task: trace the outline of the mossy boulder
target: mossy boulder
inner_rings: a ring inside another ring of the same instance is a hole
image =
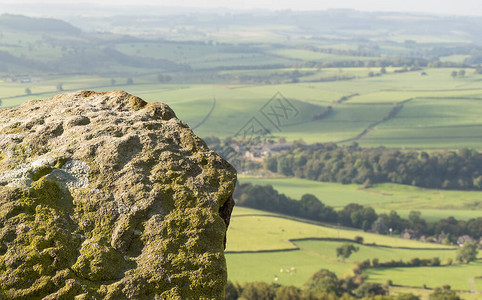
[[[237,174],[232,166],[215,153],[182,122],[167,105],[159,103],[147,103],[139,98],[120,91],[101,93],[83,91],[60,95],[41,101],[30,101],[17,108],[0,110],[0,299],[222,299],[227,274],[224,255],[225,237],[233,204],[232,196]]]

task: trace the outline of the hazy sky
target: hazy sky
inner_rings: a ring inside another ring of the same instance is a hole
[[[100,0],[79,0],[71,3],[78,3],[80,2],[107,5],[114,5],[118,6],[146,4],[159,6],[217,8],[222,7],[234,9],[249,9],[258,8],[279,10],[280,9],[303,10],[323,10],[331,8],[349,8],[366,11],[392,11],[417,12],[441,14],[472,15],[482,16],[482,0],[327,0],[232,0],[228,1],[224,0]],[[15,3],[17,5],[28,2],[38,4],[44,2],[57,3],[65,5],[70,2],[63,0],[51,0],[43,1],[21,0],[0,0],[0,7],[3,4],[11,4]]]

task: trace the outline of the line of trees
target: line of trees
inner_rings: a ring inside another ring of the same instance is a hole
[[[364,184],[368,186],[374,183],[380,183],[389,182],[431,188],[471,190],[469,189],[482,190],[482,154],[472,149],[465,148],[455,151],[436,152],[432,153],[413,151],[402,151],[383,148],[361,148],[355,143],[348,147],[340,147],[335,144],[319,144],[308,147],[296,144],[290,152],[272,156],[266,159],[265,164],[266,169],[280,174],[313,180],[332,182]]]
[[[243,183],[237,185],[234,195],[237,205],[303,218],[320,222],[331,223],[383,234],[399,234],[407,230],[411,232],[413,236],[419,236],[434,237],[430,239],[435,242],[456,243],[459,236],[467,235],[476,240],[482,238],[482,217],[471,219],[467,221],[460,220],[450,217],[433,222],[427,222],[418,211],[411,211],[407,219],[403,218],[395,211],[388,213],[377,214],[373,208],[353,203],[347,205],[337,212],[333,207],[326,205],[315,196],[311,194],[304,194],[299,201],[279,193],[271,185],[263,186]],[[438,239],[439,235],[445,235],[443,242]]]
[[[310,277],[306,282],[302,288],[291,286],[285,286],[274,283],[258,282],[249,282],[242,284],[228,282],[225,288],[225,300],[330,300],[335,299],[352,300],[356,299],[375,300],[419,300],[420,297],[411,293],[401,293],[397,295],[388,295],[390,279],[385,286],[379,283],[365,282],[366,276],[361,274],[342,278],[338,278],[336,274],[326,269],[321,269]],[[450,286],[446,286],[435,288],[433,292],[429,295],[429,300],[461,300],[455,291],[451,290]]]
[[[459,63],[447,61],[441,61],[437,58],[429,60],[428,59],[407,57],[388,57],[383,59],[363,60],[351,60],[329,61],[320,62],[316,61],[304,61],[295,63],[290,67],[329,68],[350,68],[355,67],[360,68],[364,67],[368,68],[377,67],[398,67],[413,71],[418,70],[421,68],[462,68],[464,67],[469,68],[474,65],[477,65],[481,57],[466,59],[464,63]]]
[[[404,299],[411,300],[417,300],[420,298],[412,294],[405,294],[391,297],[387,296],[388,291],[388,287],[378,283],[371,283],[365,282],[366,275],[360,274],[353,276],[342,278],[338,278],[336,274],[326,269],[321,269],[310,277],[304,285],[302,289],[292,286],[285,286],[274,283],[270,284],[265,282],[249,282],[242,285],[236,283],[228,282],[225,291],[225,300],[247,299],[252,300],[301,300],[305,299],[314,300],[343,299],[347,300],[358,299],[371,299],[377,295],[384,296],[383,300],[400,300]]]

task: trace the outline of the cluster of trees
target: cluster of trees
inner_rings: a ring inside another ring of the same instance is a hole
[[[266,159],[265,168],[273,172],[289,176],[321,181],[364,184],[368,186],[374,183],[380,183],[389,182],[431,188],[454,189],[466,190],[471,189],[482,190],[482,154],[472,149],[465,148],[455,151],[436,152],[432,153],[412,151],[401,151],[382,148],[361,148],[355,143],[348,147],[340,147],[335,144],[319,144],[308,147],[296,144],[290,152],[275,155]]]
[[[402,57],[388,57],[374,60],[351,60],[329,61],[322,62],[308,61],[300,62],[293,65],[292,67],[307,67],[314,68],[312,67],[327,68],[348,68],[355,67],[359,68],[364,67],[368,68],[377,67],[398,67],[402,68],[406,71],[410,70],[414,71],[423,68],[444,68],[465,67],[469,67],[477,64],[472,61],[467,60],[463,63],[458,63],[447,61],[441,61],[436,58],[431,60],[422,58]]]
[[[242,285],[237,283],[228,282],[225,288],[225,299],[228,300],[331,300],[337,299],[350,300],[360,299],[373,300],[419,300],[420,297],[411,293],[403,293],[392,296],[388,296],[388,284],[384,285],[377,283],[365,282],[366,275],[356,275],[351,277],[339,278],[332,272],[326,269],[321,269],[310,277],[304,285],[302,289],[292,286],[285,286],[273,283],[271,284],[264,282],[249,282]],[[460,300],[460,298],[448,285],[441,288],[435,288],[433,292],[429,295],[429,300]]]
[[[167,83],[171,81],[172,79],[173,78],[169,75],[158,74],[157,77],[158,82],[163,83]]]
[[[421,217],[421,213],[417,211],[411,211],[407,219],[403,218],[394,211],[387,214],[377,214],[373,208],[353,203],[347,205],[337,212],[333,207],[323,204],[316,196],[309,194],[303,195],[299,201],[290,198],[283,194],[278,193],[271,185],[263,186],[245,183],[237,185],[234,195],[237,205],[299,217],[320,222],[332,223],[352,227],[383,234],[399,234],[406,230],[410,230],[414,235],[437,236],[445,234],[445,243],[455,243],[460,236],[466,235],[479,240],[482,236],[482,217],[465,221],[450,217],[433,222],[428,222]]]
[[[440,266],[442,261],[437,257],[427,259],[429,258],[412,258],[410,261],[394,260],[384,262],[380,262],[378,258],[374,258],[370,263],[370,260],[366,260],[361,262],[356,262],[356,267],[352,270],[356,274],[362,274],[363,270],[371,268],[388,268],[411,267],[434,266]]]
[[[377,45],[359,45],[357,50],[346,49],[326,48],[320,48],[312,46],[302,46],[303,49],[315,52],[331,54],[348,56],[373,57],[380,57],[380,47]]]
[[[460,70],[458,72],[456,71],[455,70],[451,72],[451,76],[454,78],[458,76],[460,77],[464,77],[466,73],[464,69]]]
[[[297,70],[289,71],[282,71],[286,68],[304,68],[308,66],[303,63],[296,63],[292,65],[286,65],[279,68],[280,71],[264,74],[259,74],[255,75],[251,74],[221,73],[214,77],[219,81],[242,83],[271,84],[293,83],[297,83],[301,81],[308,82],[326,82],[350,80],[357,78],[354,76],[350,76],[345,74],[341,74],[312,79],[304,78],[315,74],[315,71],[301,71]],[[310,67],[313,68],[317,67],[318,63],[312,62]],[[245,69],[241,65],[239,69]],[[266,70],[269,70],[268,65]],[[258,67],[254,69],[260,69]]]
[[[301,77],[313,75],[315,73],[311,71],[305,71],[301,72],[297,70],[292,71],[282,71],[274,72],[267,74],[259,74],[255,75],[247,74],[229,74],[231,73],[223,74],[219,74],[218,78],[229,82],[250,83],[276,84],[283,83],[294,83],[299,82]]]
[[[244,206],[267,211],[280,213],[292,216],[299,217],[311,220],[324,222],[335,223],[339,220],[337,212],[335,211],[333,207],[324,205],[316,196],[309,194],[303,195],[299,201],[290,198],[283,194],[279,194],[271,185],[266,186],[254,185],[248,183],[244,184],[240,184],[236,187],[234,195],[237,205]]]
[[[352,277],[339,278],[332,272],[326,269],[322,269],[312,275],[304,285],[302,289],[292,286],[284,286],[276,284],[269,284],[265,282],[253,282],[242,285],[229,282],[225,289],[225,300],[232,300],[240,299],[247,300],[298,300],[306,299],[315,300],[321,300],[342,299],[346,300],[359,299],[378,299],[372,297],[379,296],[385,296],[380,299],[389,300],[400,300],[404,299],[411,300],[416,300],[420,298],[412,294],[407,294],[391,297],[386,296],[388,289],[387,287],[377,283],[370,283],[364,282],[366,275],[356,275]]]
[[[473,243],[465,242],[462,247],[458,249],[456,257],[456,260],[461,263],[468,263],[476,260],[477,258],[478,252],[477,248],[476,243]]]

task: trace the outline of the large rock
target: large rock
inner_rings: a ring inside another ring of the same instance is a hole
[[[226,265],[224,257],[225,236],[233,203],[232,196],[236,178],[235,169],[211,150],[181,121],[167,105],[158,103],[148,104],[141,99],[120,91],[101,93],[83,91],[58,96],[42,101],[31,101],[19,107],[0,111],[0,299],[222,299],[226,279]]]

